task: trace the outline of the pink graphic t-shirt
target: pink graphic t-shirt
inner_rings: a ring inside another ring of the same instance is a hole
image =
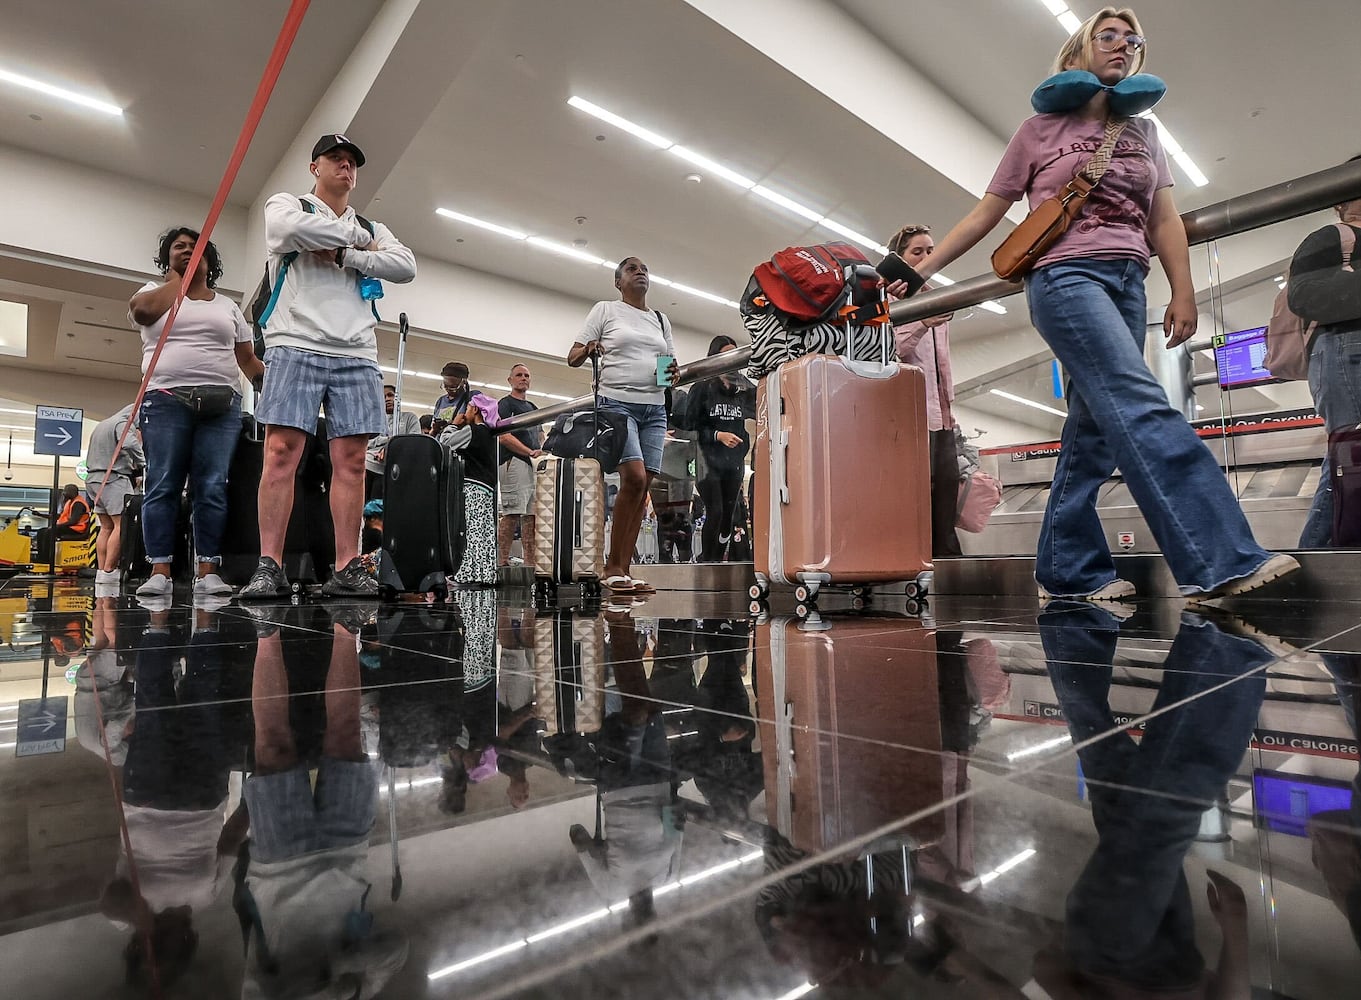
[[[1156,190],[1173,185],[1167,160],[1151,120],[1133,117],[1117,142],[1109,168],[1070,227],[1035,267],[1075,258],[1134,258],[1148,268],[1151,252],[1145,230]],[[986,191],[1014,203],[1027,194],[1030,209],[1059,191],[1094,154],[1104,138],[1104,122],[1066,114],[1040,114],[1025,121],[1012,138]]]

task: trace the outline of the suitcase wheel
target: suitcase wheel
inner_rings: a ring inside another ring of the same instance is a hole
[[[806,603],[800,602],[794,609],[795,616],[800,619],[806,619],[815,609]]]
[[[864,597],[856,596],[851,599],[851,609],[854,611],[863,611],[867,606],[868,602]]]
[[[905,590],[905,594],[909,601],[917,600],[926,596],[926,590],[924,586],[916,581],[909,581],[906,585]]]
[[[924,597],[920,598],[907,598],[905,612],[910,616],[925,618],[929,613],[929,602]]]
[[[767,611],[766,603],[758,599],[752,599],[749,605],[749,614],[753,616],[759,616]]]
[[[758,582],[752,584],[748,590],[748,594],[752,601],[757,602],[764,600],[769,595],[769,588]]]
[[[794,592],[795,600],[801,603],[814,600],[816,592],[806,585],[800,584],[795,588]]]

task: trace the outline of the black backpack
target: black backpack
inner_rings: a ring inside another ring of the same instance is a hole
[[[255,293],[245,311],[245,317],[252,327],[254,335],[254,349],[257,356],[263,359],[265,349],[264,330],[277,304],[288,270],[299,255],[299,251],[290,251],[281,256],[277,274],[271,283],[268,260],[265,266],[264,273]],[[372,222],[361,215],[356,214],[356,219],[372,238],[376,238],[375,226]],[[314,215],[317,209],[310,201],[300,196],[299,201],[304,211]],[[375,321],[381,321],[375,303],[370,301]]]

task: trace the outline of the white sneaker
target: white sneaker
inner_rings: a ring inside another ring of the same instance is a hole
[[[210,573],[194,580],[193,587],[193,592],[196,597],[200,595],[230,595],[234,589],[228,584],[216,573]]]
[[[158,574],[154,574],[136,590],[136,594],[140,597],[153,597],[170,596],[173,592],[174,586],[171,577]]]
[[[1118,601],[1124,598],[1135,596],[1135,586],[1127,581],[1117,578],[1097,590],[1085,595],[1074,595],[1068,598],[1072,600],[1100,602],[1105,601]],[[1055,597],[1044,588],[1039,586],[1038,593],[1041,600],[1049,600]]]
[[[1201,604],[1233,596],[1241,596],[1256,590],[1275,580],[1300,570],[1300,565],[1296,559],[1286,553],[1276,553],[1250,574],[1224,583],[1208,592],[1188,595],[1188,602],[1192,604]]]

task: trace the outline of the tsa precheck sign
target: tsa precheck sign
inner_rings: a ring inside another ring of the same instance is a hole
[[[82,454],[83,409],[42,405],[36,405],[35,412],[34,454],[65,457],[78,457]]]

